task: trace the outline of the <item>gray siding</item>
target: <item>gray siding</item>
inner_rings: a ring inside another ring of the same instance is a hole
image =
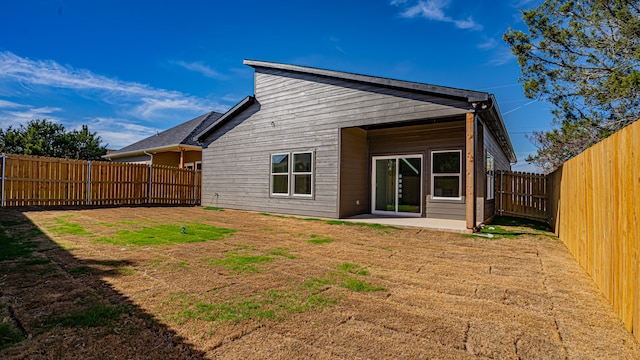
[[[205,141],[203,152],[203,204],[230,208],[323,217],[338,217],[338,196],[339,142],[340,128],[385,123],[391,123],[452,116],[466,112],[466,103],[362,84],[354,84],[346,81],[259,68],[255,74],[255,91],[256,103],[234,119]],[[289,198],[275,198],[269,196],[270,153],[313,150],[315,154],[315,196],[311,199]]]
[[[369,185],[370,181],[369,170],[369,160],[367,146],[367,131],[360,128],[346,128],[341,130],[340,175],[339,173],[340,185],[340,198],[339,217],[342,218],[370,212],[370,196]]]

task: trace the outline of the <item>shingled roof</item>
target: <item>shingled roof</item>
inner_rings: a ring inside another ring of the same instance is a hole
[[[108,159],[125,157],[144,154],[144,152],[159,151],[180,146],[195,147],[201,147],[194,139],[194,135],[199,133],[220,118],[223,114],[213,111],[188,121],[139,141],[107,155],[103,156]]]

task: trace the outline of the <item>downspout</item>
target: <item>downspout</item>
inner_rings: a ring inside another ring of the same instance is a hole
[[[153,163],[153,154],[146,152],[148,151],[143,151],[144,154],[150,157],[150,165],[154,164]]]

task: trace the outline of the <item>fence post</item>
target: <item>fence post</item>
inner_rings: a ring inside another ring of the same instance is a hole
[[[150,204],[151,204],[152,189],[152,164],[148,165],[148,180],[147,203]]]
[[[198,169],[196,168],[194,169],[193,178],[193,205],[196,205],[197,203],[197,181]]]
[[[6,168],[6,156],[3,152],[1,156],[2,161],[1,170],[2,170],[1,187],[1,192],[0,203],[1,207],[5,207],[5,188]]]
[[[91,164],[90,160],[87,164],[88,173],[87,176],[87,199],[86,201],[87,205],[91,205],[91,185],[92,187],[91,180]]]

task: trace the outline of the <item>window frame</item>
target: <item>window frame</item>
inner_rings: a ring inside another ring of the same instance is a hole
[[[279,152],[270,154],[270,166],[269,189],[270,197],[285,198],[290,198],[313,199],[315,195],[315,151],[309,150],[299,151]],[[296,193],[295,187],[296,183],[295,179],[296,175],[306,175],[310,176],[310,193],[308,194]],[[300,154],[310,154],[310,171],[295,171],[294,165],[294,156]],[[280,155],[287,155],[288,157],[287,172],[277,173],[273,173],[273,157]],[[287,175],[287,193],[274,193],[274,176],[284,176]]]
[[[486,200],[495,200],[495,158],[487,149],[485,157],[486,184],[487,186]],[[491,169],[489,169],[489,162],[491,162]]]
[[[463,165],[462,150],[458,149],[451,149],[449,150],[435,150],[431,151],[430,177],[431,199],[435,200],[454,201],[458,201],[462,200],[462,169]],[[454,153],[458,153],[459,157],[459,171],[456,173],[434,173],[434,154],[443,153]],[[447,176],[458,176],[458,197],[451,197],[435,196],[435,177],[444,177]]]
[[[314,153],[311,151],[297,151],[295,152],[291,152],[291,161],[290,165],[291,183],[291,196],[295,197],[299,197],[310,198],[314,196],[314,175],[313,177],[314,169]],[[310,175],[310,193],[306,194],[296,193],[296,175]],[[310,154],[310,171],[305,171],[301,172],[295,171],[295,156],[301,154]]]
[[[279,153],[274,153],[270,154],[270,164],[269,162],[270,170],[270,180],[269,184],[270,190],[270,196],[279,197],[286,197],[290,196],[291,190],[291,180],[290,176],[291,170],[291,154],[287,152],[281,152]],[[273,168],[273,161],[274,157],[279,155],[287,155],[288,160],[287,165],[287,172],[274,173]],[[286,184],[287,184],[287,193],[274,193],[274,176],[286,176],[287,178]]]

